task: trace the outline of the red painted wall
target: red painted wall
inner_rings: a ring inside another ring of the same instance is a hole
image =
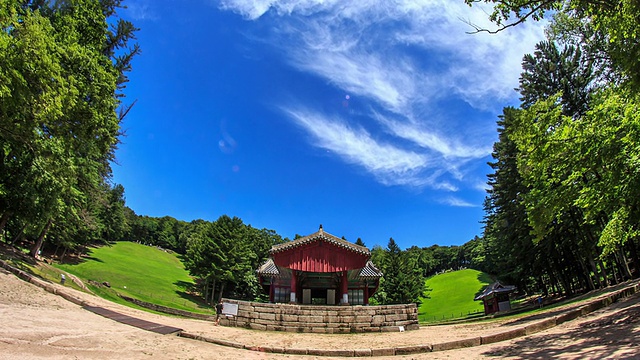
[[[311,272],[335,272],[363,268],[366,264],[368,257],[320,240],[313,243],[307,244],[278,253],[272,255],[276,265],[290,269]]]

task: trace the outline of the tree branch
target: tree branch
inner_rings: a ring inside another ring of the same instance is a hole
[[[529,18],[535,16],[535,14],[541,11],[548,10],[553,3],[557,2],[557,0],[532,0],[518,6],[509,5],[508,1],[504,0],[497,1],[492,1],[504,6],[511,10],[519,20],[502,26],[495,30],[491,30],[483,28],[468,21],[462,20],[476,30],[466,33],[471,34],[476,34],[481,32],[485,32],[491,34],[496,34],[506,29],[520,24],[524,22]],[[519,9],[529,8],[529,10],[526,14],[522,15],[519,14]],[[483,0],[471,0],[467,3],[481,2]],[[499,17],[498,20],[494,20],[498,26],[501,22]],[[496,14],[497,10],[494,10],[494,15]],[[538,6],[534,6],[537,2]],[[505,18],[503,14],[502,18]]]

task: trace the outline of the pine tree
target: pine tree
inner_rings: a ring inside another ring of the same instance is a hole
[[[387,304],[418,303],[425,292],[425,280],[422,276],[422,271],[417,265],[416,259],[400,249],[392,237],[390,238],[383,261],[383,272],[384,280],[383,285]]]

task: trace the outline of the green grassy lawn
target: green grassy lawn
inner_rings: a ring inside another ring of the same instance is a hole
[[[90,289],[98,295],[113,301],[130,305],[120,298],[117,293],[139,299],[143,301],[173,308],[199,312],[211,312],[207,306],[201,304],[194,298],[187,293],[193,281],[175,254],[165,252],[156,248],[129,242],[118,242],[111,246],[104,246],[91,249],[88,255],[82,258],[78,264],[57,264],[57,268],[75,275],[84,281]],[[89,280],[99,283],[108,282],[110,287],[90,285]]]
[[[420,323],[425,323],[440,322],[444,320],[467,317],[471,314],[483,311],[483,306],[481,301],[473,301],[474,297],[487,285],[493,281],[488,274],[472,269],[465,269],[441,274],[430,277],[426,281],[427,287],[432,290],[428,292],[429,298],[424,299],[418,310]]]

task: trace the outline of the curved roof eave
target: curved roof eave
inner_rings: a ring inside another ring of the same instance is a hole
[[[354,244],[323,231],[322,225],[321,224],[319,231],[315,233],[302,237],[290,242],[273,246],[268,253],[274,254],[283,252],[318,241],[323,241],[344,249],[369,257],[372,256],[368,248]]]

